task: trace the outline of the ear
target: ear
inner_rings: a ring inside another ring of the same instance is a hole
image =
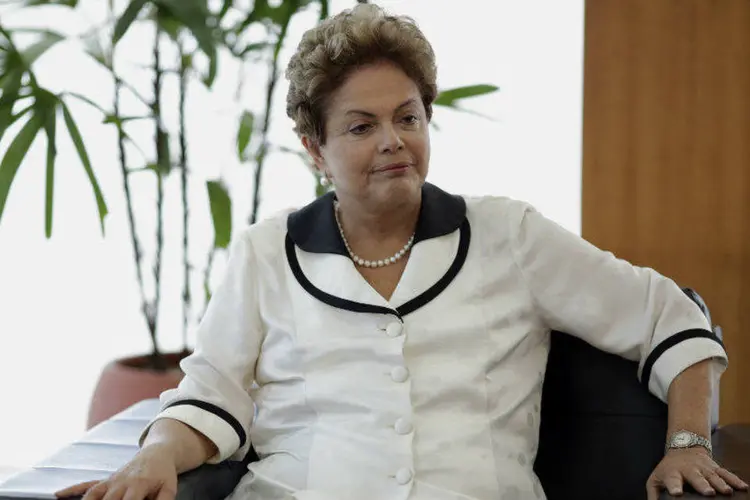
[[[325,173],[325,161],[321,152],[320,144],[316,141],[307,136],[302,136],[301,141],[303,146],[313,160],[316,168],[323,174]]]

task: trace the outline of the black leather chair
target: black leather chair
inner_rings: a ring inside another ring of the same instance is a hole
[[[637,363],[598,350],[578,339],[560,332],[552,332],[551,349],[543,391],[539,451],[534,467],[549,500],[638,500],[646,498],[645,482],[663,456],[667,429],[667,406],[647,391],[637,379]],[[258,459],[253,453],[243,462],[227,462],[216,465],[205,465],[182,476],[179,485],[178,500],[219,500],[229,494],[246,471],[247,463]],[[692,289],[684,289],[685,293],[699,305],[710,321],[710,314],[702,298]],[[714,428],[718,420],[718,397],[717,393],[712,418]],[[720,336],[722,331],[717,327],[714,332]]]
[[[645,487],[648,477],[663,457],[667,431],[667,405],[649,393],[636,377],[637,363],[597,350],[579,339],[559,332],[553,332],[546,376],[543,392],[539,451],[535,463],[535,470],[550,500],[566,499],[595,500],[632,500],[646,497]],[[685,293],[699,305],[710,322],[710,314],[702,298],[693,289],[684,289]],[[711,422],[714,431],[718,423],[718,393],[714,399]],[[721,338],[721,329],[714,326],[714,332]]]

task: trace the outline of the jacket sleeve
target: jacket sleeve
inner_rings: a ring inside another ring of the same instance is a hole
[[[671,280],[648,268],[638,267],[599,249],[548,219],[528,205],[520,204],[509,211],[515,258],[540,315],[549,328],[573,335],[602,350],[639,362],[638,377],[651,393],[666,402],[671,382],[689,366],[707,359],[716,359],[714,372],[717,381],[726,368],[727,357],[722,343],[715,335],[700,308]]]
[[[185,375],[177,388],[165,391],[160,398],[162,405],[161,411],[144,430],[139,441],[141,445],[152,423],[163,418],[171,418],[182,422],[203,434],[216,445],[218,452],[208,463],[218,463],[234,455],[241,456],[249,448],[248,433],[254,414],[254,405],[248,393],[254,379],[255,367],[262,340],[262,335],[258,301],[256,266],[250,239],[250,230],[246,230],[232,243],[225,272],[221,282],[212,297],[198,328],[194,352],[182,361],[181,367]]]

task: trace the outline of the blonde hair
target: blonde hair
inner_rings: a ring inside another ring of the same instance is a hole
[[[384,60],[395,64],[411,78],[418,87],[429,120],[432,116],[432,104],[437,95],[435,55],[431,45],[413,20],[409,17],[389,15],[381,7],[371,4],[360,4],[323,21],[305,33],[286,69],[286,78],[290,81],[287,97],[287,115],[294,120],[296,134],[307,136],[321,145],[325,143],[325,112],[331,96],[358,67]]]

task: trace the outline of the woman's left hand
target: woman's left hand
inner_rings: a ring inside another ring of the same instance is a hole
[[[713,496],[717,493],[729,495],[735,490],[748,490],[748,485],[734,474],[723,468],[716,463],[705,449],[701,448],[670,449],[650,477],[647,483],[648,500],[658,500],[661,489],[666,489],[672,497],[682,495],[684,483],[690,484],[698,493],[708,496]]]

